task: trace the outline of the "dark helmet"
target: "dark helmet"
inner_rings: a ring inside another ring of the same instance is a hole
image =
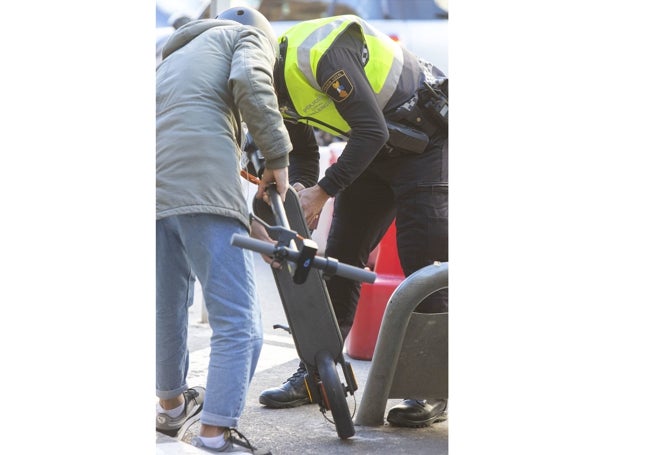
[[[233,7],[225,10],[216,16],[216,19],[231,20],[247,26],[253,26],[262,32],[269,40],[274,50],[276,59],[279,53],[279,48],[277,38],[271,25],[264,15],[255,9],[243,6]]]

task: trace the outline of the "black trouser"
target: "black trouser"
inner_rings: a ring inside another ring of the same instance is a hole
[[[406,276],[436,261],[448,261],[448,208],[447,139],[433,138],[422,155],[406,154],[396,157],[379,155],[363,173],[347,188],[336,196],[332,221],[325,254],[346,263],[360,267],[365,266],[372,251],[378,244],[395,218],[396,223],[397,245],[401,266]],[[326,282],[344,341],[349,333],[353,322],[360,294],[360,283],[334,276]],[[417,308],[418,312],[446,312],[448,308],[447,289],[427,297]]]

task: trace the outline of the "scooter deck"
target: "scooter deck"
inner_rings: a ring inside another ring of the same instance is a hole
[[[273,273],[298,354],[302,361],[310,365],[315,365],[315,357],[317,352],[325,349],[331,353],[334,358],[338,358],[343,349],[343,342],[323,276],[322,272],[314,268],[310,270],[304,283],[300,284],[294,283],[292,274],[285,263],[281,269],[272,268]],[[290,187],[286,194],[284,206],[290,229],[295,231],[305,238],[310,238],[310,233],[302,211],[296,191]],[[253,199],[253,212],[271,226],[278,225],[272,209],[268,204],[259,199]],[[299,249],[301,245],[300,240],[296,240]]]

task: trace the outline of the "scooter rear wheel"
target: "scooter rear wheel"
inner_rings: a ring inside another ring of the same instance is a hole
[[[322,386],[321,390],[325,401],[326,407],[331,410],[338,436],[342,439],[346,439],[354,435],[355,431],[345,395],[345,390],[340,378],[334,361],[331,355],[327,350],[317,352],[316,361],[318,372]]]

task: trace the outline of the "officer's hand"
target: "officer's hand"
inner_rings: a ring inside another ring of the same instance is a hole
[[[298,194],[305,218],[310,229],[314,229],[318,223],[318,219],[324,205],[330,197],[319,185],[313,185],[315,186],[301,190]]]

